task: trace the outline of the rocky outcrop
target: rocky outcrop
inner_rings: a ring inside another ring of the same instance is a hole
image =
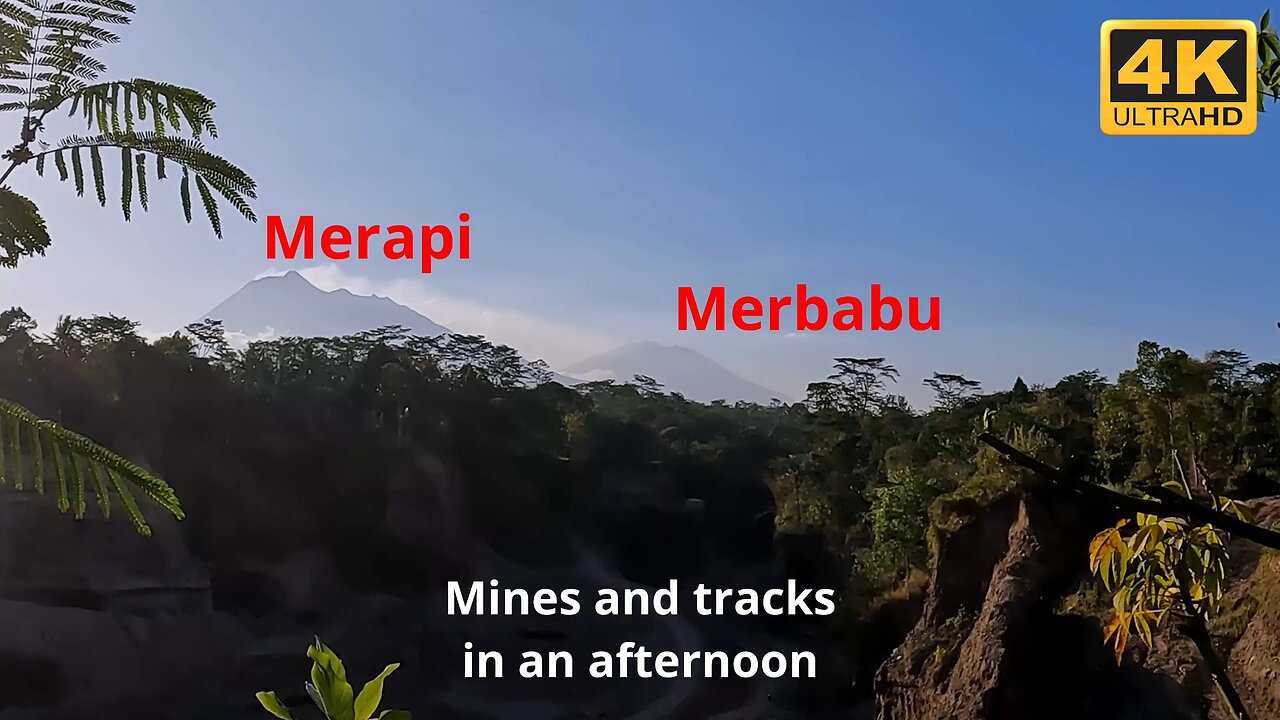
[[[1232,652],[1228,670],[1250,710],[1256,717],[1265,718],[1280,717],[1280,555],[1272,555],[1263,559],[1253,576],[1253,581],[1258,584],[1268,602],[1259,602],[1259,606]]]
[[[1059,615],[1054,610],[1065,589],[1082,574],[1091,524],[1076,514],[1074,503],[1057,501],[1052,495],[1014,496],[1005,498],[980,511],[962,528],[939,540],[936,567],[921,620],[881,668],[876,677],[877,717],[881,720],[1021,720],[1025,718],[1199,718],[1197,703],[1175,682],[1130,662],[1117,667],[1103,643],[1097,619]]]
[[[1231,649],[1228,671],[1252,715],[1257,718],[1280,717],[1280,552],[1255,550],[1256,557],[1245,559],[1246,567],[1253,566],[1244,582],[1248,584],[1241,588],[1244,608],[1248,613],[1248,622],[1238,640]],[[1255,521],[1274,527],[1280,523],[1280,499],[1269,499],[1251,503]]]

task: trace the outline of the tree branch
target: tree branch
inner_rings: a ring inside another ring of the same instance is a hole
[[[989,432],[981,432],[977,439],[1001,453],[1005,458],[1032,471],[1056,485],[1070,490],[1089,500],[1129,512],[1150,514],[1164,517],[1175,516],[1216,527],[1269,548],[1280,550],[1280,532],[1247,522],[1171,493],[1161,493],[1160,499],[1137,498],[1111,490],[1103,486],[1067,474],[1022,452]]]
[[[1179,564],[1174,567],[1182,602],[1189,616],[1180,626],[1180,630],[1195,644],[1220,694],[1235,718],[1239,720],[1251,720],[1242,700],[1230,678],[1208,631],[1202,611],[1193,600],[1190,590],[1191,580],[1185,567]]]

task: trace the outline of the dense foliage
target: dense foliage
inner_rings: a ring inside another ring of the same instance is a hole
[[[1193,490],[1215,497],[1244,497],[1275,492],[1280,475],[1280,373],[1272,363],[1252,364],[1238,352],[1222,351],[1200,359],[1146,341],[1139,346],[1136,367],[1109,384],[1097,371],[1080,372],[1045,388],[1018,382],[1008,391],[980,394],[969,380],[941,373],[930,380],[941,401],[929,411],[917,411],[888,389],[897,372],[882,358],[840,358],[830,379],[812,384],[805,403],[771,406],[694,403],[641,376],[630,383],[599,382],[570,389],[548,381],[544,365],[523,361],[515,351],[471,336],[413,337],[394,327],[336,339],[287,338],[231,348],[218,322],[208,321],[148,343],[133,322],[118,317],[64,318],[47,334],[40,334],[25,313],[15,309],[0,315],[0,390],[80,431],[137,450],[197,503],[218,498],[244,512],[235,534],[245,540],[291,512],[346,513],[345,526],[358,527],[363,506],[377,507],[377,488],[357,485],[312,492],[303,479],[309,468],[326,476],[343,467],[358,477],[375,476],[418,447],[451,459],[480,499],[469,509],[477,526],[508,534],[514,547],[556,543],[548,518],[575,520],[605,504],[603,478],[611,472],[660,473],[674,481],[677,495],[705,502],[710,532],[726,552],[741,551],[762,516],[784,533],[820,538],[843,581],[863,592],[889,587],[930,564],[930,542],[962,525],[975,510],[1018,487],[1028,476],[974,441],[986,421],[1024,450],[1082,476],[1130,488],[1185,480]],[[279,468],[276,487],[255,487],[249,497],[218,489],[235,481],[213,476],[201,464],[227,446],[238,448],[232,461]],[[223,533],[211,519],[192,519],[199,533]],[[182,444],[160,442],[180,432]]]
[[[72,178],[78,196],[91,188],[104,208],[108,198],[104,152],[119,152],[120,206],[125,220],[131,219],[135,203],[145,212],[149,207],[148,172],[163,181],[170,167],[180,173],[179,196],[188,223],[192,220],[193,185],[214,232],[221,238],[219,196],[251,222],[257,219],[249,204],[257,195],[255,181],[239,167],[206,149],[202,138],[218,136],[213,116],[215,102],[194,89],[148,79],[102,80],[107,68],[95,52],[122,39],[114,30],[131,23],[137,7],[123,0],[18,0],[0,2],[0,94],[9,98],[0,104],[0,116],[15,119],[17,141],[0,156],[0,269],[15,268],[22,259],[44,254],[53,240],[46,220],[35,203],[9,185],[26,170],[43,177],[50,162],[63,183]],[[176,495],[162,479],[92,440],[41,417],[13,401],[0,396],[0,446],[10,450],[11,467],[0,454],[0,480],[11,479],[18,488],[29,474],[37,490],[43,493],[46,461],[56,481],[58,509],[82,519],[86,510],[86,486],[91,486],[104,515],[118,502],[141,534],[151,532],[135,491],[180,518],[184,515]],[[62,111],[87,133],[51,138],[56,113]]]

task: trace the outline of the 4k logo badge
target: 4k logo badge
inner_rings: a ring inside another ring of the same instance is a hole
[[[1257,27],[1251,20],[1110,20],[1103,23],[1101,33],[1101,130],[1109,135],[1249,135],[1257,129]]]

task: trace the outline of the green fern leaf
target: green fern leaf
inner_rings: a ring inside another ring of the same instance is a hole
[[[84,467],[80,457],[73,452],[69,454],[69,463],[72,474],[72,509],[73,517],[77,520],[82,520],[86,514],[87,504],[85,493],[86,481]]]
[[[37,432],[31,428],[33,471],[34,484],[37,492],[42,495],[45,493],[45,477],[44,473],[43,444],[41,440],[41,434]]]
[[[120,3],[123,7],[118,9],[107,7],[105,3],[91,2],[74,3],[70,2],[58,2],[50,3],[46,8],[46,13],[78,17],[84,17],[87,21],[111,24],[126,24],[130,22],[128,15],[134,12],[133,7],[127,3]]]
[[[122,119],[117,113],[120,96],[124,101],[123,123],[125,132],[133,133],[133,107],[138,107],[138,117],[144,119],[150,112],[155,134],[165,134],[167,122],[176,132],[181,132],[185,124],[195,139],[207,134],[217,138],[217,128],[211,116],[216,105],[210,98],[195,90],[171,84],[139,78],[78,86],[73,84],[61,86],[39,103],[39,108],[47,112],[69,101],[74,115],[75,108],[83,103],[86,107],[92,102],[99,107],[99,114],[104,110],[109,110],[109,118],[86,114],[87,127],[93,129],[95,122],[101,133],[119,132]],[[106,105],[96,102],[101,98],[110,98]]]
[[[34,26],[38,23],[39,19],[38,15],[20,7],[14,3],[8,1],[0,3],[0,17],[4,17],[20,27],[27,28]]]
[[[122,147],[121,152],[122,186],[121,199],[123,214],[126,221],[131,220],[131,209],[133,198],[133,162],[132,151],[127,147]]]
[[[256,184],[243,170],[223,158],[208,152],[199,141],[147,132],[143,133],[109,133],[90,136],[68,136],[59,141],[51,152],[69,149],[89,148],[92,155],[98,154],[103,147],[128,148],[133,154],[148,154],[156,156],[158,176],[164,179],[166,162],[176,162],[183,169],[184,179],[181,194],[184,214],[190,222],[191,213],[192,175],[197,184],[196,191],[200,192],[203,207],[216,233],[221,237],[221,223],[217,200],[219,194],[248,220],[258,220],[248,201],[257,198]],[[100,183],[100,156],[97,156],[99,165],[94,166],[95,184]],[[132,165],[124,173],[124,182],[131,183]],[[99,200],[103,203],[105,189],[99,188]]]
[[[20,258],[35,255],[43,255],[51,240],[44,220],[35,204],[27,198],[5,187],[0,187],[0,267],[15,267]]]
[[[120,119],[118,113],[118,100],[121,87],[117,84],[111,84],[108,104],[109,112],[110,128],[112,133],[120,133]]]
[[[117,472],[113,470],[108,470],[108,476],[112,482],[117,495],[125,509],[127,514],[137,530],[144,535],[150,535],[150,530],[140,508]]]
[[[93,146],[90,149],[93,178],[97,193],[98,198],[101,206],[105,208],[106,202],[106,196],[102,162],[98,146]]]
[[[104,134],[110,132],[108,110],[108,101],[105,93],[99,93],[94,96],[96,121],[99,131]]]
[[[133,113],[132,92],[131,88],[126,85],[121,88],[123,96],[124,120],[124,127],[126,132],[131,133],[134,131],[133,122]]]
[[[184,166],[183,174],[180,186],[180,195],[185,218],[189,224],[192,219],[192,207],[190,191],[189,172]]]
[[[30,451],[39,454],[47,447],[52,449],[59,487],[58,506],[62,512],[72,511],[77,520],[84,517],[86,508],[85,486],[92,482],[100,507],[115,495],[139,532],[150,535],[150,530],[137,503],[135,493],[139,492],[181,520],[184,516],[176,496],[171,487],[144,469],[90,440],[55,423],[40,418],[16,403],[0,398],[0,426],[8,429],[7,436],[26,428],[31,438]],[[110,512],[108,508],[103,510],[104,515]],[[38,489],[44,485],[41,480]]]
[[[66,163],[63,152],[60,150],[54,154],[56,168],[59,173],[60,181],[66,182],[68,176]]]
[[[60,512],[66,513],[70,507],[70,502],[68,493],[67,464],[63,448],[60,444],[54,443],[53,446],[55,465],[56,478],[58,483],[57,506]]]
[[[196,184],[204,206],[207,215],[216,236],[220,239],[223,238],[217,203],[212,194],[208,185],[202,177],[198,175],[196,177]]]
[[[145,213],[149,208],[147,182],[145,159],[145,155],[139,154],[136,159],[136,174],[138,183],[139,201]]]
[[[71,153],[72,163],[72,167],[75,185],[78,196],[84,196],[84,176],[82,162],[80,154],[80,148],[74,148]]]
[[[105,471],[101,465],[93,464],[90,469],[90,477],[92,481],[95,494],[100,513],[104,519],[110,519],[111,510],[110,495],[104,480]]]

